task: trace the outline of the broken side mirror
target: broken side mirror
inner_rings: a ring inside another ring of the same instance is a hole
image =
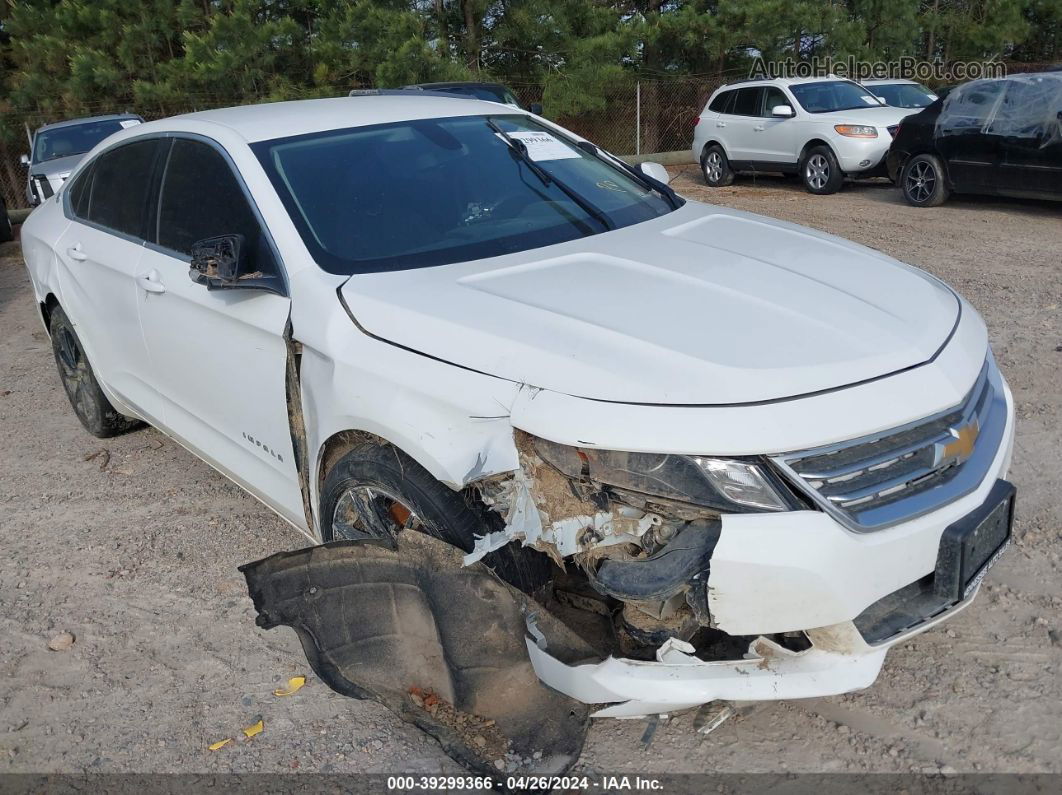
[[[543,108],[542,104],[537,102],[533,102],[528,105],[528,111],[534,115],[543,116]]]
[[[655,180],[666,185],[670,182],[671,177],[666,168],[659,163],[647,161],[640,164],[638,167],[643,173]]]
[[[272,249],[259,247],[259,255],[255,257],[253,247],[249,248],[245,236],[241,234],[230,234],[200,240],[192,245],[189,275],[193,282],[206,286],[208,290],[228,289],[261,290],[287,296],[286,284]]]
[[[245,240],[243,235],[235,234],[210,238],[198,241],[192,245],[190,276],[194,282],[206,285],[210,289],[219,289],[235,287],[243,273],[243,266],[245,259]]]
[[[30,158],[29,154],[23,153],[20,157],[20,165],[27,167],[30,165]]]

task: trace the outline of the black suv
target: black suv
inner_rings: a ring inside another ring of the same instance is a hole
[[[919,113],[904,118],[886,157],[887,174],[898,184],[909,204],[926,208],[944,203],[951,191],[1030,198],[1062,200],[1062,72],[1052,72],[973,81],[960,86]]]

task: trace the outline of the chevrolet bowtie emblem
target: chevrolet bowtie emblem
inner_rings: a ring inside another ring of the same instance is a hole
[[[935,466],[947,464],[958,464],[963,462],[972,455],[979,432],[978,422],[975,418],[967,424],[957,428],[949,428],[952,440],[936,444]]]

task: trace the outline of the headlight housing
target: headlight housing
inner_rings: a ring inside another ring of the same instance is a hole
[[[858,138],[877,138],[877,130],[874,126],[860,125],[835,125],[834,128],[836,132],[843,136]]]
[[[716,458],[660,453],[625,452],[573,447],[559,444],[536,437],[534,447],[541,458],[571,478],[587,480],[646,495],[717,509],[724,512],[757,512],[790,510],[797,507],[792,496],[761,459]]]

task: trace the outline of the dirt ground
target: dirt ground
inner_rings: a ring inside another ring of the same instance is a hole
[[[150,428],[102,443],[81,430],[62,391],[16,244],[0,246],[0,636],[0,772],[222,772],[227,771],[460,772],[436,743],[380,706],[338,696],[311,675],[292,631],[259,631],[237,565],[305,543],[302,537],[237,487]],[[1062,589],[1060,585],[1062,393],[1062,206],[983,199],[953,200],[937,210],[909,209],[886,183],[850,185],[830,198],[810,196],[787,179],[741,180],[732,188],[708,191],[692,167],[680,170],[674,186],[687,196],[811,225],[858,241],[933,272],[959,289],[985,315],[998,359],[1016,395],[1019,424],[1012,476],[1020,491],[1015,545],[989,576],[978,603],[943,628],[918,637],[890,653],[879,681],[867,691],[842,697],[761,705],[734,718],[706,738],[694,733],[690,714],[660,724],[648,749],[641,743],[646,721],[599,721],[593,726],[580,767],[589,772],[921,771],[1062,772]],[[307,674],[310,682],[294,696],[277,699],[271,692],[295,674]],[[50,651],[47,642],[63,630],[77,638],[68,650]],[[251,740],[239,733],[261,716],[265,730]],[[240,739],[213,753],[206,746],[228,736]]]

